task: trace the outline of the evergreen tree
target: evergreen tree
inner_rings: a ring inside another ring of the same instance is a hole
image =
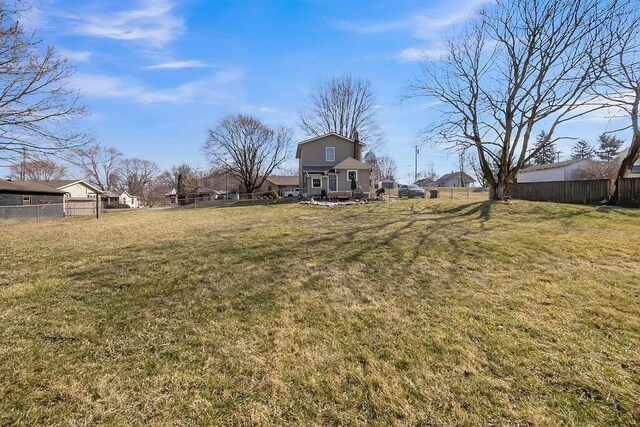
[[[620,149],[624,142],[623,140],[613,135],[609,135],[604,133],[598,137],[599,148],[596,153],[599,158],[604,161],[610,162],[617,156],[620,154]]]
[[[586,140],[582,139],[577,142],[572,149],[571,154],[571,159],[580,159],[591,158],[595,153],[594,149]]]
[[[185,198],[187,194],[187,180],[186,176],[181,173],[178,174],[177,182],[177,186],[176,191],[179,198]]]
[[[546,141],[547,137],[547,133],[545,131],[541,131],[536,140],[535,150],[539,150],[534,156],[534,164],[539,165],[553,163],[556,161],[556,154],[555,145],[550,141]]]

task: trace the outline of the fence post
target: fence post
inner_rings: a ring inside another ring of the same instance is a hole
[[[37,218],[37,222],[39,222],[40,218],[40,214],[39,205],[34,206],[36,207]]]

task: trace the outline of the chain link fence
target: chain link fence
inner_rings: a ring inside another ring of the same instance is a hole
[[[0,206],[0,223],[7,224],[25,222],[35,222],[56,219],[61,219],[65,217],[64,204],[62,203],[51,203],[49,204],[15,206]]]

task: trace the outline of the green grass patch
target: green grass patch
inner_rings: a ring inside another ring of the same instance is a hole
[[[46,425],[141,424],[187,425],[204,424],[257,425],[637,425],[640,418],[640,221],[639,211],[516,201],[508,204],[463,199],[403,200],[392,203],[331,208],[297,205],[180,209],[1,227],[0,268],[0,424]]]

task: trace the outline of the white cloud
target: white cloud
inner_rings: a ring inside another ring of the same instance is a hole
[[[495,0],[451,0],[440,4],[440,8],[435,8],[427,12],[417,12],[403,19],[384,22],[368,23],[344,21],[338,23],[338,27],[345,30],[361,34],[374,34],[398,31],[410,32],[415,38],[427,41],[430,46],[422,48],[408,48],[401,51],[395,58],[405,61],[416,61],[430,58],[437,59],[445,57],[447,53],[439,47],[443,44],[441,40],[443,32],[453,26],[470,20],[481,6]]]
[[[58,52],[60,56],[68,59],[75,62],[84,62],[88,61],[91,57],[92,53],[88,51],[76,51],[61,49],[59,49]]]
[[[441,49],[413,48],[409,48],[401,51],[398,58],[404,61],[420,61],[428,59],[440,59],[445,58],[448,54],[447,50]]]
[[[231,99],[234,95],[225,90],[225,85],[240,78],[243,74],[240,70],[225,70],[207,79],[192,81],[174,87],[159,89],[150,88],[130,80],[99,74],[76,74],[73,78],[73,83],[83,96],[92,97],[122,99],[127,101],[144,104],[161,103],[186,103],[195,102],[208,103]],[[231,75],[235,76],[235,79],[231,79]]]
[[[163,46],[175,39],[184,29],[184,22],[179,18],[173,15],[174,4],[168,0],[145,0],[140,2],[138,7],[127,11],[111,14],[94,13],[90,16],[75,16],[74,19],[82,21],[74,30],[80,34],[90,36],[122,40],[135,40],[144,41],[154,46],[159,47]]]
[[[453,4],[448,3],[440,10],[432,10],[428,12],[422,12],[413,14],[403,19],[395,20],[386,22],[368,23],[346,21],[342,21],[337,24],[339,28],[350,31],[362,34],[372,34],[389,32],[394,31],[411,31],[416,38],[433,39],[439,36],[438,32],[458,23],[464,22],[470,19],[481,6],[494,0],[466,0],[461,3],[453,0]]]
[[[209,65],[200,61],[194,60],[187,60],[185,61],[174,61],[157,64],[145,67],[145,69],[153,70],[156,69],[177,69],[198,68],[209,67]]]

